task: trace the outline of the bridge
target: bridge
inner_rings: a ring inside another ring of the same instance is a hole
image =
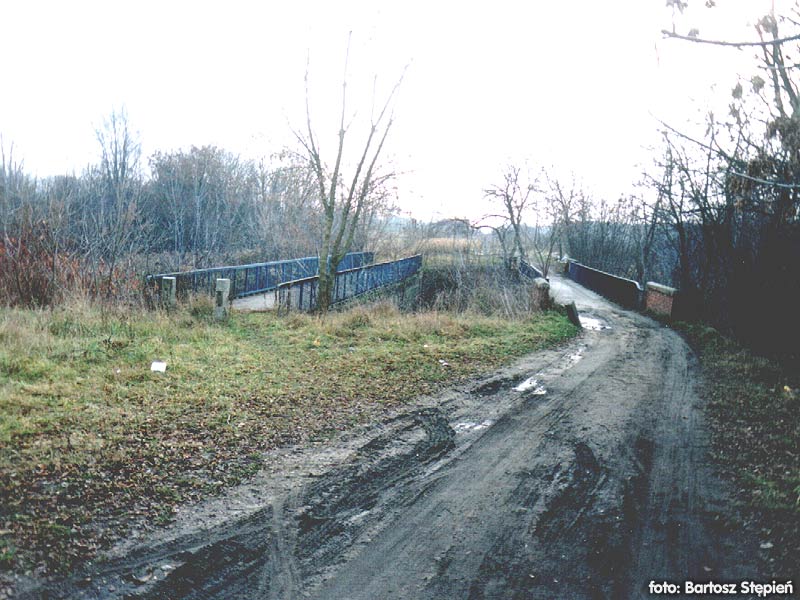
[[[180,272],[147,275],[144,282],[159,304],[165,300],[165,278],[174,278],[176,298],[185,298],[191,294],[215,294],[217,279],[226,279],[230,281],[229,299],[236,310],[268,310],[272,309],[309,311],[315,309],[317,300],[319,257],[305,257],[295,259],[202,269]],[[420,271],[422,259],[421,255],[373,264],[374,253],[370,252],[348,253],[339,265],[335,279],[332,304],[338,304],[365,294],[403,282]]]
[[[419,272],[422,262],[422,255],[416,255],[411,257],[338,271],[335,278],[331,304],[335,305],[380,289],[389,287],[403,282]],[[285,282],[277,286],[271,299],[272,307],[277,306],[281,311],[300,310],[310,311],[316,308],[319,277],[313,276],[306,278]]]

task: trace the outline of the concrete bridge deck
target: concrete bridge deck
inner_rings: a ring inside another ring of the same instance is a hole
[[[234,299],[231,304],[232,310],[251,312],[262,312],[272,310],[276,308],[276,295],[274,289],[267,292],[241,298]]]

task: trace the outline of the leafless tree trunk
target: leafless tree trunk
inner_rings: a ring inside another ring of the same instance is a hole
[[[98,175],[102,187],[96,212],[89,217],[93,220],[97,238],[93,245],[99,252],[93,257],[100,279],[100,287],[108,297],[112,296],[115,272],[121,258],[133,252],[141,240],[143,232],[138,226],[139,206],[142,189],[142,181],[140,169],[141,146],[130,129],[127,114],[123,111],[113,111],[102,127],[96,132],[101,151],[101,161]]]
[[[535,181],[529,181],[518,166],[508,165],[502,173],[503,183],[484,189],[484,196],[488,199],[499,201],[504,210],[504,215],[495,215],[506,219],[513,232],[513,241],[510,254],[507,258],[507,262],[511,262],[516,254],[523,260],[527,260],[527,253],[524,242],[523,215],[528,209],[532,194],[535,190]]]
[[[312,123],[308,88],[309,74],[307,69],[305,78],[306,86],[306,130],[304,134],[296,133],[297,138],[304,148],[316,179],[318,197],[323,210],[322,238],[319,248],[319,282],[317,302],[317,310],[321,313],[327,312],[331,302],[336,271],[340,262],[351,248],[357,227],[374,193],[390,175],[378,176],[375,170],[393,121],[391,107],[402,77],[392,89],[379,112],[371,116],[368,134],[349,180],[343,174],[345,144],[348,128],[345,123],[347,116],[347,67],[349,52],[349,44],[345,61],[338,141],[333,170],[329,172],[322,157]]]

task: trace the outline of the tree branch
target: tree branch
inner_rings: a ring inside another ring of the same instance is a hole
[[[780,44],[792,41],[800,40],[800,34],[795,35],[783,38],[777,38],[773,40],[764,41],[738,42],[732,42],[720,40],[712,40],[689,36],[682,35],[666,30],[662,30],[662,34],[667,38],[672,38],[697,43],[740,48],[749,47],[769,46],[775,44]]]

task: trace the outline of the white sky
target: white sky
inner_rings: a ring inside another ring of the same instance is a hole
[[[369,1],[365,2],[105,0],[87,1],[0,0],[0,130],[7,150],[11,142],[28,171],[43,176],[80,170],[99,156],[94,131],[113,108],[124,107],[146,153],[212,144],[249,157],[267,155],[293,140],[290,127],[304,126],[304,71],[310,54],[311,101],[317,133],[325,151],[335,144],[347,32],[352,30],[349,106],[357,117],[369,115],[373,75],[378,74],[379,92],[390,87],[409,64],[396,105],[396,122],[385,154],[401,174],[397,181],[400,208],[419,217],[478,216],[487,211],[481,191],[499,179],[502,166],[509,161],[545,166],[563,175],[574,172],[594,194],[614,197],[629,190],[650,157],[645,148],[658,142],[656,116],[680,127],[701,119],[710,97],[726,105],[738,71],[749,78],[751,51],[710,48],[662,38],[661,30],[672,26],[672,13],[663,0],[468,2]],[[771,8],[771,0],[717,0],[717,8],[706,10],[703,0],[690,0],[691,6],[676,22],[679,33],[696,26],[704,38],[753,39],[752,22]]]

